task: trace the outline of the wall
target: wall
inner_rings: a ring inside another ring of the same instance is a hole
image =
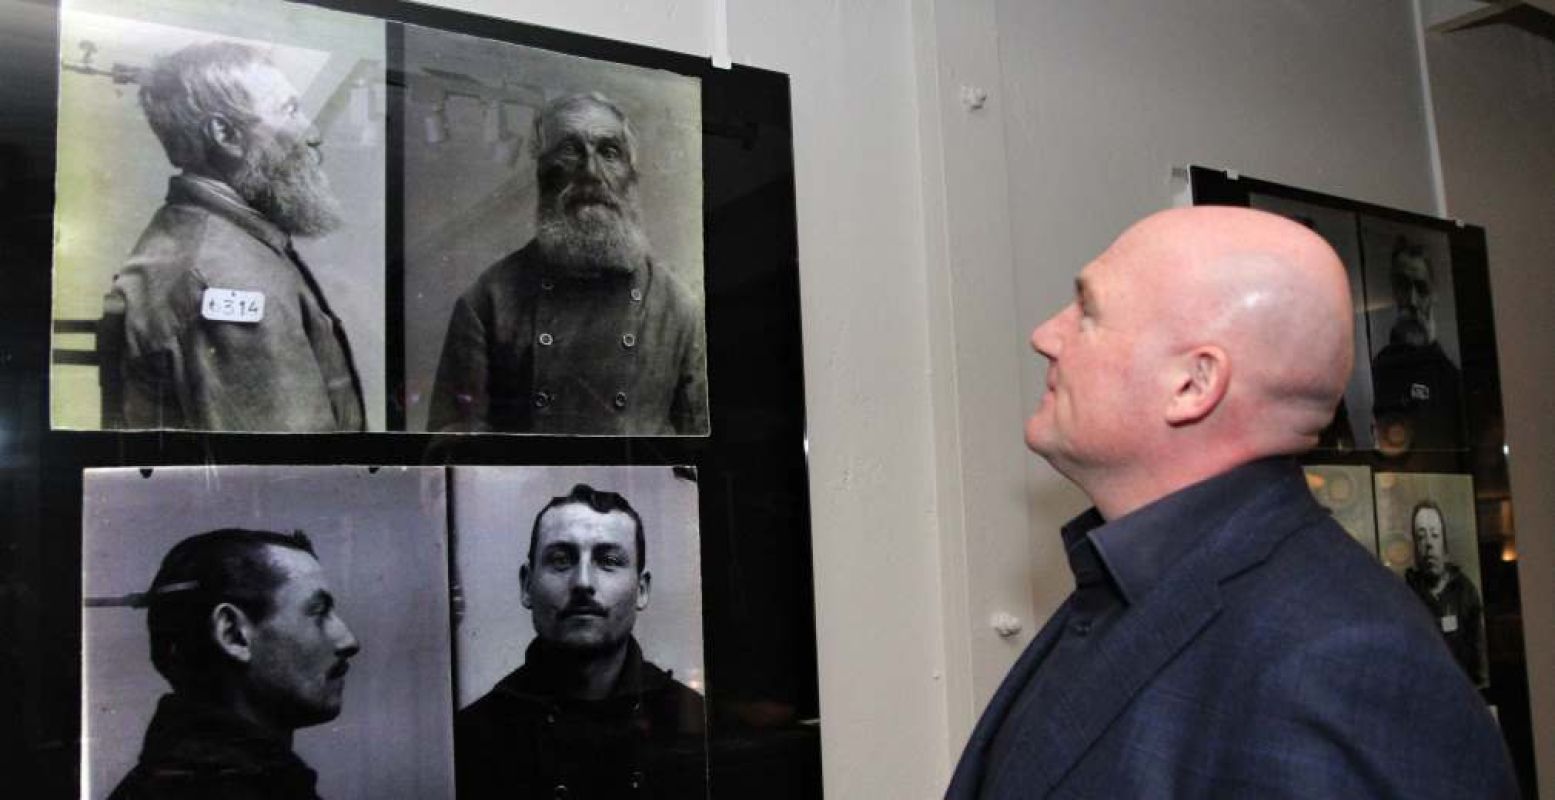
[[[791,78],[804,333],[815,581],[826,795],[838,798],[930,797],[942,792],[950,759],[941,682],[940,601],[928,344],[924,323],[926,295],[911,14],[904,0],[742,0],[729,4],[728,43],[734,62],[786,72]],[[668,0],[653,3],[594,0],[440,0],[438,5],[696,54],[711,53],[714,42],[712,3]]]
[[[1524,627],[1540,795],[1555,798],[1555,689],[1548,677],[1555,674],[1555,502],[1547,488],[1555,470],[1555,426],[1551,422],[1549,399],[1555,392],[1555,326],[1547,310],[1555,289],[1555,136],[1555,42],[1505,24],[1427,36],[1427,52],[1439,137],[1448,215],[1483,225],[1487,231],[1514,506]]]

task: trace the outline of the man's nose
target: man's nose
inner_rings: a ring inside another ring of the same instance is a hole
[[[594,593],[594,571],[590,560],[584,559],[578,563],[572,573],[571,589],[577,592]]]
[[[1059,320],[1075,308],[1072,304],[1036,327],[1033,331],[1030,338],[1030,345],[1034,351],[1050,360],[1056,359],[1061,348],[1061,338],[1056,331]]]
[[[336,654],[342,658],[350,658],[357,654],[360,650],[359,642],[350,628],[344,620],[337,617],[339,631],[336,632]]]

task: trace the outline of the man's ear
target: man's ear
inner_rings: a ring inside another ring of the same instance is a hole
[[[1202,420],[1215,410],[1223,399],[1229,386],[1231,366],[1228,354],[1219,346],[1205,345],[1193,349],[1179,359],[1173,367],[1172,392],[1166,414],[1166,421],[1173,426],[1191,424]]]
[[[246,614],[238,607],[230,603],[220,603],[213,608],[210,615],[212,637],[218,649],[234,660],[246,664],[251,658],[251,640],[252,632],[250,622]]]
[[[651,581],[651,573],[647,570],[645,570],[638,575],[637,596],[635,606],[638,611],[644,610],[648,604],[650,595]]]
[[[532,608],[532,603],[530,585],[530,566],[526,563],[520,566],[519,576],[520,580],[521,600],[523,607],[528,608]]]
[[[212,114],[205,119],[201,130],[208,147],[231,159],[239,159],[243,157],[246,145],[244,130],[223,114]]]

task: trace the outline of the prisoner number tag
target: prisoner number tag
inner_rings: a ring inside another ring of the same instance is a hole
[[[1448,615],[1440,618],[1439,622],[1443,633],[1452,633],[1457,631],[1459,626],[1457,615]]]
[[[212,287],[204,290],[202,301],[202,316],[206,319],[214,321],[249,323],[257,323],[263,319],[265,299],[264,292],[217,288]]]

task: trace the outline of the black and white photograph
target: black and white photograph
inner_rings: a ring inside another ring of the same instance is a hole
[[[1370,467],[1323,464],[1304,465],[1308,485],[1317,501],[1330,511],[1337,522],[1360,544],[1371,554],[1378,555],[1378,543],[1371,471]]]
[[[384,347],[385,31],[380,20],[277,0],[65,0],[61,9],[50,419],[55,429],[173,429],[256,432],[345,432],[385,429]]]
[[[83,598],[82,797],[314,797],[343,798],[453,798],[446,488],[443,468],[216,466],[86,470],[84,477],[82,539]]]
[[[441,432],[499,432],[583,436],[697,436],[709,434],[705,317],[700,83],[697,78],[406,25],[404,114],[405,408],[407,430]]]
[[[1469,475],[1426,473],[1378,473],[1375,477],[1377,512],[1384,564],[1399,573],[1435,619],[1450,650],[1476,686],[1485,687],[1489,681],[1473,483]]]
[[[1350,282],[1354,315],[1355,365],[1333,422],[1323,431],[1318,448],[1336,450],[1370,450],[1374,444],[1371,416],[1373,401],[1371,370],[1371,352],[1368,345],[1366,288],[1361,271],[1361,249],[1358,236],[1357,215],[1351,211],[1269,195],[1250,193],[1247,200],[1250,207],[1282,215],[1301,223],[1323,237],[1336,252],[1345,266]]]
[[[1373,413],[1378,450],[1389,457],[1422,451],[1458,449],[1466,445],[1459,345],[1450,247],[1447,234],[1438,230],[1362,215],[1360,225],[1367,299],[1371,374],[1374,388]]]
[[[705,797],[707,771],[697,483],[692,469],[666,467],[455,467],[450,470],[450,515],[454,557],[457,782],[460,798],[545,796],[690,798]]]

